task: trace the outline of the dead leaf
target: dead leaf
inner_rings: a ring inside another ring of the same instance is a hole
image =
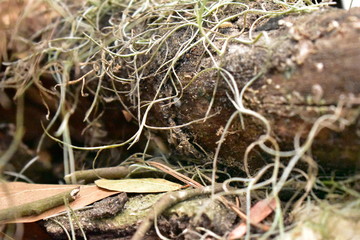
[[[123,115],[126,121],[129,122],[133,119],[131,118],[133,118],[131,113],[125,110],[122,110]]]
[[[32,202],[52,196],[78,187],[78,185],[56,185],[34,184],[30,184],[18,182],[11,183],[4,183],[0,184],[0,210]],[[98,187],[94,185],[92,186],[80,186],[80,190],[75,200],[68,205],[73,209],[79,209],[94,202],[118,193],[119,192],[110,191],[98,188]],[[35,216],[22,217],[17,219],[4,222],[2,223],[19,223],[34,222],[49,217],[53,215],[67,210],[66,206],[63,205],[58,207],[53,208]]]
[[[12,182],[8,183],[0,183],[0,210],[32,202],[49,197],[53,196],[62,192],[77,188],[77,185],[51,185],[35,184],[31,184],[19,182]]]
[[[273,198],[269,199],[265,199],[258,202],[252,207],[250,211],[250,215],[251,223],[257,224],[264,220],[265,218],[271,214],[276,207],[276,200]],[[232,231],[229,235],[229,239],[238,239],[242,237],[246,234],[247,229],[246,228],[246,223],[242,223],[234,229]]]
[[[153,193],[173,191],[180,189],[182,187],[181,185],[164,179],[158,178],[142,178],[138,179],[130,179],[110,180],[104,179],[96,180],[95,183],[98,187],[104,188],[109,190],[125,192],[130,193]]]

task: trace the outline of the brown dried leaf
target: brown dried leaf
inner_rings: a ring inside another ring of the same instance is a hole
[[[55,185],[35,184],[31,184],[16,182],[11,183],[4,183],[0,184],[0,210],[32,202],[52,196],[71,189],[75,189],[79,185]],[[92,186],[80,186],[80,191],[77,195],[77,198],[68,205],[73,209],[78,209],[97,201],[107,197],[119,193],[98,188],[98,187],[94,185]],[[49,217],[53,215],[67,210],[66,206],[63,205],[44,212],[41,214],[34,216],[22,217],[15,220],[7,221],[7,223],[34,222]]]
[[[126,121],[129,122],[132,120],[132,116],[131,113],[127,112],[129,111],[123,110],[122,111],[122,112]]]
[[[8,183],[0,183],[0,210],[32,202],[49,197],[53,196],[62,192],[77,188],[77,185],[51,185],[35,184],[31,184],[19,182],[12,182]]]
[[[273,198],[269,199],[265,199],[258,202],[252,207],[250,211],[250,215],[251,223],[252,223],[256,224],[261,222],[262,221],[273,212],[276,207],[276,200]],[[246,234],[247,229],[246,228],[246,223],[242,223],[234,229],[232,231],[229,235],[229,239],[238,239],[242,237]]]

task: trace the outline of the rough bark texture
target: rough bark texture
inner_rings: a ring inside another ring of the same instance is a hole
[[[360,69],[356,63],[360,61],[359,39],[360,35],[360,9],[352,9],[351,11],[335,10],[327,10],[299,16],[290,16],[282,19],[279,26],[279,19],[271,19],[257,29],[266,31],[269,38],[263,38],[254,45],[230,43],[227,52],[223,58],[216,58],[217,62],[234,76],[237,83],[240,88],[261,70],[266,71],[246,92],[244,97],[246,106],[262,114],[271,123],[273,134],[279,142],[282,149],[293,149],[295,135],[301,131],[304,140],[316,119],[327,113],[332,113],[341,99],[345,102],[343,116],[353,122],[350,126],[337,132],[326,128],[319,133],[312,148],[313,157],[327,169],[353,169],[360,164],[359,110],[360,78]],[[226,94],[229,90],[224,80],[220,80],[217,72],[213,71],[199,76],[183,93],[179,103],[164,107],[157,104],[150,117],[152,123],[163,126],[180,125],[195,119],[203,118],[208,108],[217,80],[219,84],[211,113],[219,112],[206,121],[175,130],[168,135],[168,140],[174,149],[172,153],[175,158],[197,160],[203,163],[210,160],[214,152],[222,130],[234,109]],[[245,149],[264,132],[264,126],[251,116],[244,116],[245,129],[241,128],[239,121],[235,121],[221,149],[220,158],[224,165],[242,168]],[[202,69],[212,67],[211,59],[203,56],[204,50],[197,48],[189,53],[177,70],[183,87],[191,81],[193,74]],[[265,156],[261,157],[253,155],[252,169],[263,166]],[[141,95],[152,94],[152,90],[143,88]],[[223,31],[236,31],[236,28],[230,28]]]
[[[125,193],[120,195],[102,200],[94,205],[91,209],[74,211],[73,222],[77,222],[73,226],[77,237],[83,236],[79,227],[80,224],[82,228],[88,239],[130,239],[138,226],[146,217],[152,209],[151,207],[164,195],[160,194],[131,195],[127,198]],[[208,198],[201,196],[182,202],[178,203],[165,211],[162,215],[157,217],[157,225],[161,233],[171,239],[196,239],[199,237],[194,233],[197,227],[203,227],[211,230],[221,235],[225,234],[235,222],[236,214],[217,201],[210,203]],[[65,215],[44,221],[43,222],[47,232],[55,239],[67,239],[64,228],[70,232],[69,217]],[[146,235],[143,239],[159,239],[153,227]],[[196,216],[200,211],[205,211],[200,216]],[[202,207],[207,206],[206,211]],[[103,212],[107,213],[104,216]],[[196,222],[196,217],[199,217]]]

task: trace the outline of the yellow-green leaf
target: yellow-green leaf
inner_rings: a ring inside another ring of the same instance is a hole
[[[154,193],[172,191],[180,189],[181,185],[164,179],[156,178],[142,178],[138,179],[132,179],[110,180],[104,179],[96,180],[95,183],[98,187],[103,188],[110,190],[131,193]]]

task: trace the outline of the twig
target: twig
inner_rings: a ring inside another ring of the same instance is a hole
[[[86,183],[90,183],[94,182],[94,180],[101,178],[114,179],[118,179],[126,177],[130,172],[130,168],[123,166],[118,166],[120,167],[115,167],[101,168],[85,170],[77,171],[73,173],[69,174],[64,177],[65,182],[68,184],[72,183],[71,179],[76,179],[79,183],[79,181],[83,181]]]
[[[158,216],[168,208],[174,205],[179,202],[192,198],[196,196],[207,194],[211,194],[213,187],[215,192],[219,192],[223,190],[221,184],[218,184],[214,186],[207,186],[202,188],[198,188],[189,190],[184,190],[175,192],[171,192],[167,193],[162,197],[161,197],[159,201],[155,203],[151,211],[145,220],[144,219],[131,239],[132,240],[140,240],[144,239],[145,233],[149,230],[153,223],[155,218]]]
[[[152,161],[148,161],[147,163],[154,167],[155,167],[171,175],[181,181],[194,187],[199,188],[203,187],[203,185],[202,185],[196,181],[182,174],[177,172],[169,167],[163,164],[156,162]]]

